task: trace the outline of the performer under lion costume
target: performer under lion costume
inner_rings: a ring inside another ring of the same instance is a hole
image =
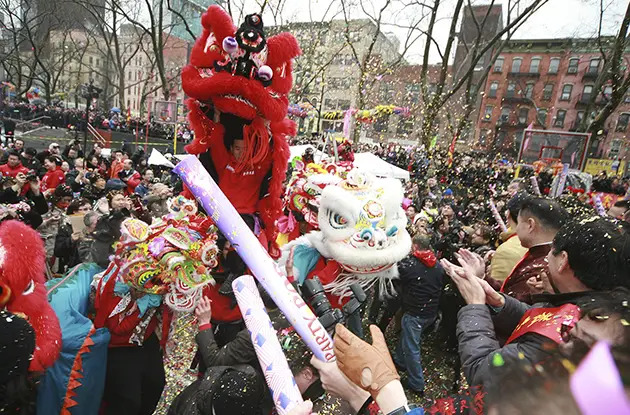
[[[281,192],[290,152],[287,137],[296,134],[296,123],[286,118],[288,107],[288,94],[292,85],[292,59],[301,53],[296,39],[290,33],[281,33],[266,39],[261,16],[257,14],[248,15],[237,30],[230,17],[220,6],[212,5],[202,17],[203,33],[197,40],[191,52],[190,64],[182,70],[182,86],[188,96],[189,120],[195,132],[195,140],[185,148],[187,152],[198,156],[230,201],[241,215],[251,217],[252,226],[264,245],[275,242],[276,231],[274,223],[282,214]],[[277,250],[271,249],[271,255],[278,254]]]
[[[378,179],[367,173],[354,169],[342,180],[333,180],[320,191],[317,216],[319,230],[311,232],[283,246],[280,264],[287,269],[287,274],[302,284],[306,278],[318,276],[333,307],[341,308],[351,293],[350,286],[356,282],[366,291],[375,284],[380,284],[380,292],[384,293],[391,289],[389,281],[398,276],[396,264],[411,252],[411,239],[406,230],[406,217],[401,205],[403,193],[400,181],[393,179]]]
[[[41,372],[52,365],[58,357],[62,346],[61,332],[58,318],[48,302],[45,285],[45,253],[43,243],[39,234],[30,227],[20,221],[11,220],[0,223],[0,308],[6,307],[8,311],[27,320],[35,331],[36,347],[29,369],[30,371]]]

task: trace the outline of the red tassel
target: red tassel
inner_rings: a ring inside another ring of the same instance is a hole
[[[246,150],[238,164],[235,168],[236,172],[240,172],[246,168],[261,164],[266,160],[270,151],[269,141],[269,133],[264,120],[260,117],[256,117],[250,125],[245,125],[243,129],[243,135]]]

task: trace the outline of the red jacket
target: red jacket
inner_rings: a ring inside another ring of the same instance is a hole
[[[0,165],[0,173],[1,173],[3,177],[10,177],[14,178],[16,177],[18,173],[28,174],[29,169],[22,165],[21,161],[17,166],[12,168],[8,164]]]
[[[530,248],[521,260],[514,268],[510,274],[503,283],[501,287],[500,292],[507,294],[523,302],[530,304],[532,303],[530,289],[526,281],[531,277],[537,277],[544,272],[548,274],[548,265],[546,257],[551,248],[551,244],[545,244]]]
[[[251,168],[247,168],[240,172],[236,172],[234,168],[237,162],[234,156],[228,151],[224,145],[216,144],[210,147],[211,154],[219,179],[218,185],[239,213],[244,214],[252,214],[257,212],[257,205],[260,198],[260,188],[264,178],[268,173],[272,163],[271,153],[264,162]]]
[[[138,172],[134,170],[133,174],[126,179],[127,189],[127,194],[130,194],[129,195],[134,193],[135,189],[141,181],[141,177],[139,173]]]
[[[55,170],[49,171],[43,176],[41,184],[41,191],[44,192],[49,189],[54,190],[60,184],[64,183],[65,179],[65,174],[58,165]]]

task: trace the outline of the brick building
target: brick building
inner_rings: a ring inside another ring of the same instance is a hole
[[[595,85],[604,65],[596,41],[583,39],[549,39],[545,40],[511,40],[497,60],[487,80],[480,108],[476,131],[478,143],[481,147],[503,149],[518,149],[524,129],[531,123],[538,129],[576,131],[581,119],[586,116],[593,117],[606,103],[612,88],[605,83],[601,90],[595,91]],[[599,158],[624,158],[629,151],[627,137],[630,118],[630,96],[626,95],[623,102],[607,120],[602,140],[591,140],[588,156]],[[592,94],[596,94],[595,103],[589,114],[584,114]],[[630,58],[630,50],[626,56],[626,60]]]

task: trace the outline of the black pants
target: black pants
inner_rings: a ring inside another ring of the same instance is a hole
[[[133,346],[127,347],[114,347],[108,349],[107,368],[104,397],[107,415],[152,415],[160,399],[165,383],[165,375],[163,363],[163,358],[158,339],[152,334],[142,347]]]

